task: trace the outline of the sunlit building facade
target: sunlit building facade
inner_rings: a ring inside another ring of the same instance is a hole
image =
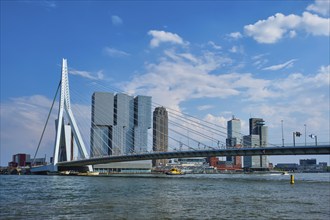
[[[140,95],[135,97],[134,102],[134,152],[139,153],[147,152],[148,140],[148,131],[151,127],[151,97],[149,96],[142,96]]]
[[[112,155],[112,130],[114,123],[114,93],[99,92],[95,92],[92,96],[92,104],[91,127],[91,146],[90,153],[91,157],[95,157],[105,155]]]
[[[156,152],[167,152],[168,150],[168,113],[165,107],[156,107],[153,113],[153,151]],[[158,160],[153,160],[153,166],[164,165],[166,165],[167,161],[167,159],[160,159]]]
[[[249,121],[249,127],[250,135],[244,136],[243,139],[243,143],[244,147],[250,148],[261,147],[267,147],[268,143],[268,128],[265,124],[264,120],[261,118],[250,118]],[[267,156],[260,155],[262,156],[244,156],[244,168],[260,169],[264,169],[268,168],[268,160]]]
[[[233,117],[231,120],[227,121],[227,132],[226,147],[229,148],[238,148],[242,146],[241,124],[241,121],[233,116]],[[226,161],[230,162],[234,165],[241,166],[242,162],[241,156],[228,156],[226,159]]]
[[[148,130],[151,126],[151,97],[147,96],[139,96],[135,97],[120,93],[116,94],[112,93],[99,92],[95,92],[92,97],[92,114],[91,137],[91,157],[110,155],[123,155],[135,152],[143,152],[147,151],[148,135]]]

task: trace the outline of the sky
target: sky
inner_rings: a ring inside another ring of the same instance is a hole
[[[330,33],[329,0],[303,1],[296,0],[262,1],[96,1],[10,1],[2,0],[1,5],[1,118],[0,165],[6,166],[14,154],[23,153],[34,155],[60,78],[62,57],[68,59],[70,83],[72,87],[71,97],[87,94],[86,84],[96,82],[131,94],[150,95],[154,102],[223,126],[234,116],[242,121],[242,133],[248,134],[248,121],[250,117],[263,118],[269,130],[269,142],[280,145],[282,140],[281,132],[283,127],[285,143],[292,144],[292,133],[298,131],[302,133],[302,137],[296,139],[297,144],[304,144],[305,130],[307,143],[315,143],[308,135],[315,134],[319,144],[330,142],[329,94],[330,90],[329,37]],[[298,163],[300,158],[313,158],[330,163],[329,155],[322,156],[309,155],[305,156],[277,156],[269,157],[270,162],[276,163],[283,162]],[[55,128],[44,136],[45,143],[40,149],[41,158],[45,153],[49,158],[53,151]],[[88,102],[80,103],[77,100],[76,105],[81,107],[80,117],[89,113]],[[53,113],[49,121],[54,121],[57,115]]]

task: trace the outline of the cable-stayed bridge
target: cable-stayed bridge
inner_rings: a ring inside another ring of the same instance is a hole
[[[294,146],[277,146],[266,143],[262,143],[262,147],[253,146],[253,142],[247,143],[237,143],[237,148],[227,148],[226,143],[223,139],[227,138],[227,133],[226,128],[197,118],[172,109],[168,109],[168,121],[166,129],[158,125],[154,121],[153,130],[166,139],[157,144],[166,146],[165,152],[159,152],[160,150],[154,149],[154,143],[147,142],[155,137],[151,134],[142,134],[143,139],[142,141],[132,135],[141,131],[133,124],[146,123],[138,121],[140,117],[145,117],[144,112],[139,113],[134,99],[127,95],[116,96],[116,99],[128,99],[126,106],[122,106],[112,103],[105,103],[97,110],[93,99],[92,104],[92,111],[97,111],[101,116],[97,121],[86,117],[84,112],[76,111],[73,110],[74,106],[71,102],[69,85],[67,60],[63,58],[61,82],[58,88],[60,92],[59,107],[56,123],[56,130],[53,159],[52,164],[47,166],[32,168],[32,172],[51,171],[57,171],[59,167],[63,170],[81,166],[87,166],[90,171],[92,171],[92,165],[114,162],[147,160],[177,158],[198,157],[273,155],[315,155],[330,154],[330,144],[314,145],[309,144],[302,147]],[[84,91],[73,91],[79,100],[85,100],[82,94]],[[97,90],[107,92],[110,87],[99,84]],[[37,150],[38,151],[50,115],[49,113]],[[85,126],[81,126],[74,116],[78,115],[79,119],[84,119]],[[110,126],[108,121],[112,116],[104,117],[102,116],[113,115],[113,120],[117,123]],[[87,150],[85,143],[91,142],[90,156]],[[125,109],[133,109],[134,113],[126,114]],[[152,108],[161,106],[151,102]],[[147,145],[153,147],[153,151],[148,151]],[[109,106],[114,106],[113,112],[111,112]],[[51,109],[52,109],[57,95],[56,93]],[[144,127],[150,128],[151,124]],[[140,143],[140,146],[136,146],[136,143]],[[120,123],[120,129],[117,128]],[[90,133],[86,132],[90,129]]]
[[[116,156],[107,156],[95,158],[85,159],[74,161],[67,161],[59,162],[57,166],[69,167],[78,166],[82,166],[100,164],[115,162],[129,161],[146,160],[159,159],[182,158],[200,157],[231,156],[244,156],[267,155],[315,155],[330,154],[330,145],[323,145],[321,146],[305,146],[295,147],[291,146],[287,147],[275,147],[253,148],[246,148],[226,149],[204,150],[194,150],[174,152],[159,152],[140,154],[136,154]]]

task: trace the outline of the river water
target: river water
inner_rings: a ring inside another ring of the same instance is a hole
[[[290,185],[290,175],[254,174],[201,174],[178,176],[120,177],[56,176],[4,176],[0,176],[0,219],[326,219],[330,219],[330,173],[304,174],[295,174],[295,184]]]

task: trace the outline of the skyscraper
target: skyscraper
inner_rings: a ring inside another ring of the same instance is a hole
[[[113,132],[114,155],[121,155],[125,154],[132,153],[134,149],[134,138],[133,134],[134,128],[134,98],[125,94],[119,93],[115,95],[114,116],[115,124]]]
[[[167,152],[168,150],[168,113],[165,107],[156,107],[153,113],[153,151],[156,152]],[[160,159],[158,160],[153,160],[153,166],[157,166],[157,165],[161,164],[165,165],[167,163],[167,159]]]
[[[134,99],[135,97],[120,93],[114,95],[113,93],[95,92],[92,97],[92,111],[91,146],[91,156],[116,155],[122,155],[134,152],[145,152],[147,149],[148,130],[151,126],[151,97],[147,96],[138,96]]]
[[[114,99],[114,93],[96,92],[92,96],[92,104],[91,141],[91,157],[106,155],[112,155],[112,135],[113,119],[114,111],[113,113]]]
[[[263,119],[259,118],[250,118],[249,121],[249,125],[250,135],[259,135],[259,142],[260,140],[259,146],[265,147],[266,145],[267,147],[268,139],[268,128],[267,126],[263,126],[265,125],[265,121]]]
[[[246,136],[244,136],[243,141],[244,147],[266,147],[268,143],[268,127],[263,125],[265,125],[264,119],[260,118],[250,118],[249,121],[249,127],[250,135]],[[244,159],[244,167],[249,168],[268,168],[267,156],[245,156]]]
[[[227,133],[226,146],[227,148],[231,148],[235,147],[237,148],[242,146],[241,124],[240,120],[236,118],[233,115],[233,117],[231,120],[227,121]],[[228,156],[227,159],[228,162],[230,162],[234,165],[241,166],[241,156]]]
[[[148,131],[151,127],[151,97],[149,96],[142,96],[140,95],[135,97],[134,102],[134,151],[140,153],[145,152],[147,151],[148,137]]]
[[[233,115],[233,118],[231,120],[227,121],[227,136],[226,143],[227,147],[234,147],[237,145],[241,145],[242,140],[241,129],[241,124],[240,120],[236,118]]]
[[[243,137],[243,141],[244,147],[249,147],[247,148],[254,147],[259,147],[260,141],[259,135],[247,135]],[[247,168],[259,168],[260,166],[260,156],[244,156],[244,167]]]

